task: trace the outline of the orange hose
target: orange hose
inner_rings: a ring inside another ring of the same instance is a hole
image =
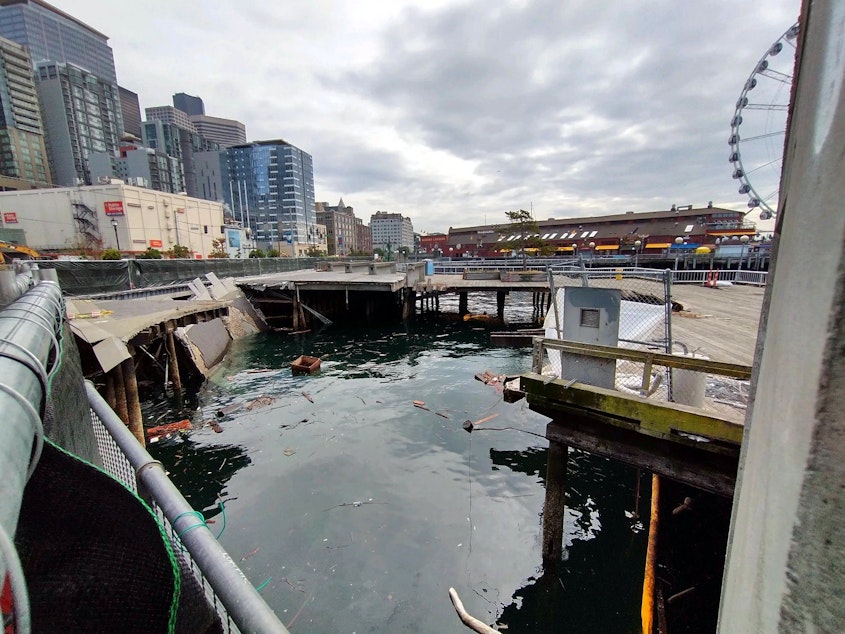
[[[643,634],[652,634],[653,630],[655,571],[657,555],[657,542],[659,519],[659,477],[653,473],[652,478],[651,507],[649,531],[644,576],[641,612],[642,630]]]

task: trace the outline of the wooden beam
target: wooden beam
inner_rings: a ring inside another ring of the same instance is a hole
[[[599,456],[610,458],[725,497],[733,497],[738,463],[738,449],[732,454],[714,453],[692,446],[682,445],[641,434],[633,430],[606,424],[590,417],[566,416],[554,420],[547,425],[546,435],[550,442],[565,444]],[[555,414],[541,408],[534,410],[547,416]]]
[[[649,363],[674,368],[732,377],[743,380],[749,380],[751,376],[751,367],[745,365],[708,360],[690,356],[688,357],[663,353],[575,342],[566,340],[542,339],[542,345],[544,349],[559,350],[568,353],[608,359],[620,359],[644,363]]]
[[[609,422],[633,423],[641,433],[666,439],[680,441],[679,432],[737,445],[741,444],[743,436],[743,425],[710,415],[696,408],[669,402],[658,402],[639,396],[627,394],[614,390],[578,383],[570,385],[566,379],[556,379],[549,381],[547,377],[534,373],[521,375],[521,383],[529,405],[541,405],[546,409],[571,411],[575,409],[586,413],[606,416]],[[700,443],[703,449],[709,449],[706,443]]]

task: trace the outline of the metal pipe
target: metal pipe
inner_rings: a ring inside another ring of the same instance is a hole
[[[288,634],[286,629],[203,522],[199,522],[194,510],[167,476],[163,465],[148,453],[109,407],[90,382],[86,382],[86,389],[91,407],[125,455],[135,470],[137,480],[151,496],[167,518],[176,534],[181,536],[181,540],[235,623],[242,632],[254,632]]]
[[[47,280],[25,294],[0,315],[0,409],[3,419],[0,429],[0,524],[7,535],[14,536],[25,484],[38,459],[43,438],[42,418],[46,406],[49,370],[56,365],[59,355],[56,336],[62,323],[61,292],[58,285]],[[5,577],[6,562],[0,557],[0,579]],[[45,336],[45,319],[50,321],[50,337]]]

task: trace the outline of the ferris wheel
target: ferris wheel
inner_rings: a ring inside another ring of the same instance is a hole
[[[774,42],[758,62],[748,78],[736,103],[736,109],[731,122],[731,134],[728,142],[731,148],[729,160],[733,168],[733,178],[740,182],[739,193],[749,196],[748,208],[760,208],[760,218],[764,220],[774,217],[777,207],[787,118],[791,92],[792,77],[799,26],[797,22]]]

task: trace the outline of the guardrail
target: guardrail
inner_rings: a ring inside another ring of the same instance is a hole
[[[191,568],[199,571],[198,580],[206,592],[228,631],[288,634],[286,629],[210,531],[206,523],[185,499],[167,475],[162,463],[154,459],[138,441],[90,383],[85,383],[98,443],[104,443],[106,447],[101,447],[105,468],[110,474],[136,490],[140,484],[149,496],[153,510],[166,522],[166,530],[177,550],[182,545],[190,556]],[[237,630],[231,627],[230,620],[237,626]]]
[[[626,266],[610,267],[587,267],[583,269],[571,260],[566,262],[543,260],[531,260],[530,269],[541,270],[551,270],[556,275],[574,275],[584,271],[589,272],[591,278],[599,277],[618,278],[638,277],[645,279],[662,278],[666,270],[671,271],[672,283],[705,285],[712,281],[726,281],[734,284],[763,286],[767,285],[768,271],[725,269],[703,270],[676,270]],[[524,269],[521,263],[504,264],[500,261],[478,261],[471,263],[435,263],[434,269],[436,274],[445,274],[460,275],[466,270],[491,270],[516,271]]]

